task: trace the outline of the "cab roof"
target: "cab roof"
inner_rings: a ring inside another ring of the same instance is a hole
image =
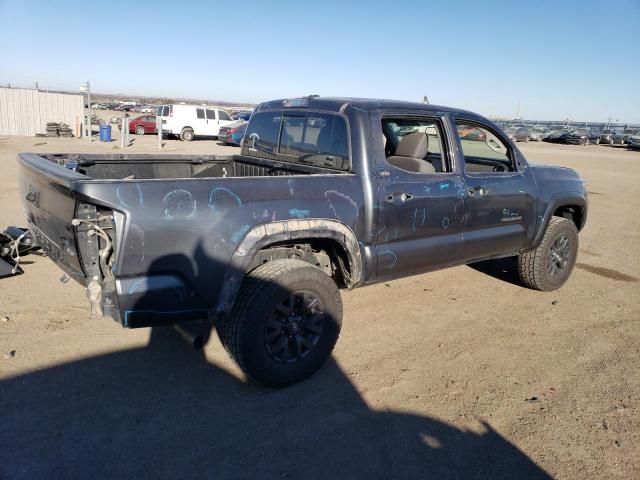
[[[414,110],[434,112],[443,112],[466,113],[477,116],[477,114],[463,110],[435,105],[397,100],[383,99],[356,98],[352,97],[322,97],[312,96],[273,100],[261,103],[256,107],[255,111],[274,110],[280,110],[290,108],[306,108],[323,111],[340,112],[350,107],[367,112],[377,110]]]

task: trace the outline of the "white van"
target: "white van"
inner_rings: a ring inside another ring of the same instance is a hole
[[[190,141],[197,137],[217,137],[219,133],[220,127],[225,126],[233,122],[228,113],[217,108],[202,106],[179,104],[163,105],[158,107],[157,114],[162,119],[162,125],[163,133],[177,135],[184,141]]]

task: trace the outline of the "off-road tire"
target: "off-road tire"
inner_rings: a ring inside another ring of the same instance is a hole
[[[303,261],[294,259],[284,259],[266,263],[251,271],[245,278],[232,312],[228,317],[217,322],[216,327],[220,339],[225,348],[249,379],[266,386],[277,388],[294,384],[314,374],[328,359],[337,341],[340,332],[342,319],[342,303],[340,293],[334,280],[317,267]],[[309,292],[317,297],[322,307],[323,318],[322,330],[313,348],[293,363],[282,363],[273,358],[266,347],[267,324],[281,302],[293,293],[301,291]]]
[[[180,137],[182,141],[192,141],[195,137],[193,129],[189,128],[184,128],[181,132]]]
[[[140,125],[135,128],[135,134],[138,135],[144,135],[145,133],[144,127]]]
[[[578,236],[578,231],[574,223],[569,219],[553,216],[550,221],[540,245],[536,249],[518,255],[518,274],[523,284],[530,288],[542,291],[550,291],[561,287],[568,279],[574,266],[579,245]],[[549,275],[549,258],[552,247],[556,241],[564,236],[568,241],[569,252],[566,259],[566,266],[556,275]]]

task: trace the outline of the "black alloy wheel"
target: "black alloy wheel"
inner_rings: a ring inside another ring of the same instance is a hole
[[[318,298],[312,292],[299,291],[287,296],[272,312],[265,326],[265,346],[270,357],[280,363],[293,363],[308,355],[317,344],[322,334],[324,319],[323,307]]]

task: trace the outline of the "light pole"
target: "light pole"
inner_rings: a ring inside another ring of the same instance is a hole
[[[86,83],[80,86],[80,91],[87,93],[88,113],[87,127],[85,131],[88,135],[89,141],[92,141],[92,113],[91,102],[90,85],[90,81],[86,81]]]

